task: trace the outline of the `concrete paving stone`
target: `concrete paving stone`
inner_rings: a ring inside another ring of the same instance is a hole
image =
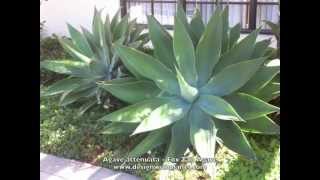
[[[49,155],[40,152],[40,180],[59,180],[63,179],[70,180],[137,180],[141,178],[128,174],[114,171],[104,168],[92,165],[87,163],[83,163],[78,161],[61,158],[55,156]]]

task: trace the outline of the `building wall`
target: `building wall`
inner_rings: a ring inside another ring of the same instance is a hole
[[[46,20],[44,35],[50,35],[54,33],[61,36],[65,36],[68,35],[66,23],[69,23],[77,28],[81,26],[91,29],[91,26],[93,15],[95,5],[99,9],[104,8],[102,15],[105,16],[107,12],[112,17],[117,11],[120,7],[120,0],[50,0],[42,2],[40,9],[40,21]]]

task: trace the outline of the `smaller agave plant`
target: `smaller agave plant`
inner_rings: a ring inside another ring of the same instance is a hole
[[[135,48],[140,48],[149,40],[147,34],[142,34],[143,27],[137,25],[136,20],[129,21],[129,16],[127,15],[120,20],[119,17],[119,12],[113,17],[111,23],[108,14],[103,22],[101,16],[102,11],[95,8],[92,29],[92,33],[82,27],[82,33],[69,24],[68,25],[68,29],[72,40],[59,38],[59,41],[62,46],[73,58],[72,60],[46,60],[41,63],[41,67],[57,73],[69,75],[64,79],[59,81],[50,86],[43,95],[46,96],[61,94],[60,105],[65,106],[78,101],[86,100],[79,112],[81,114],[96,104],[104,103],[108,103],[109,99],[106,92],[102,92],[95,82],[105,80],[109,80],[126,76],[123,72],[123,65],[120,63],[119,58],[114,52],[113,43],[123,44]]]
[[[228,16],[228,7],[223,10],[219,7],[210,19],[209,23],[205,26],[202,19],[198,10],[189,24],[182,8],[179,5],[175,19],[173,38],[152,16],[148,16],[148,25],[150,37],[154,48],[154,57],[135,49],[121,45],[115,45],[116,52],[121,58],[124,64],[137,78],[124,78],[117,80],[105,81],[98,84],[119,99],[133,104],[100,118],[101,125],[106,125],[103,134],[111,134],[124,133],[133,135],[146,134],[145,138],[132,150],[128,156],[133,157],[138,157],[162,144],[168,145],[166,157],[181,158],[188,148],[193,147],[202,159],[214,159],[216,143],[221,144],[249,159],[255,160],[256,156],[243,132],[263,134],[279,134],[281,129],[267,115],[273,112],[280,111],[278,107],[269,104],[263,100],[272,97],[272,90],[266,90],[263,94],[258,91],[267,86],[275,75],[279,73],[279,66],[270,66],[266,62],[268,58],[267,51],[270,40],[255,42],[260,29],[254,31],[239,42],[240,30],[240,24],[229,29]],[[212,178],[215,173],[215,163],[209,162],[205,169]]]

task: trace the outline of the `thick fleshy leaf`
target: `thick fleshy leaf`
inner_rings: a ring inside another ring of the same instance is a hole
[[[87,111],[95,105],[97,104],[97,100],[95,98],[93,99],[88,101],[80,107],[78,111],[77,116],[81,116]]]
[[[133,79],[133,80],[125,82],[120,83],[116,81],[108,81],[100,83],[99,82],[99,87],[100,87],[106,90],[116,97],[123,101],[133,104],[132,103],[140,102],[140,101],[154,97],[159,94],[161,90],[151,81],[145,80],[137,80]]]
[[[129,134],[133,132],[134,130],[138,125],[137,123],[122,123],[116,122],[112,122],[110,123],[102,129],[101,133],[104,134]]]
[[[193,108],[190,112],[189,118],[190,126],[190,139],[197,152],[201,158],[205,159],[209,159],[213,160],[214,158],[215,152],[216,140],[217,128],[216,128],[214,123],[211,118],[211,117],[204,113],[201,109],[197,108]],[[211,166],[212,169],[206,169],[206,170],[210,175],[214,174],[215,170],[214,162],[210,162]]]
[[[266,60],[266,57],[263,57],[259,58],[246,61],[244,61],[228,66],[215,76],[214,75],[207,84],[200,89],[201,92],[206,94],[210,94],[218,96],[223,96],[228,95],[234,92],[246,84],[253,76],[259,69],[264,61]]]
[[[196,52],[196,58],[198,77],[199,77],[198,84],[200,87],[207,83],[210,78],[212,74],[213,69],[216,63],[218,63],[220,57],[221,49],[221,45],[222,37],[221,39],[222,29],[222,20],[219,11],[216,11],[212,17],[211,18],[203,34],[202,35],[197,47]],[[185,51],[189,51],[189,49],[185,49]]]
[[[59,101],[60,106],[66,106],[73,103],[78,100],[82,98],[90,97],[96,94],[97,88],[95,87],[91,87],[84,90],[77,92],[76,91],[68,92],[60,98],[60,103]]]
[[[123,43],[123,41],[121,41],[125,39],[121,38],[115,42],[113,48],[114,48],[113,52],[114,50],[115,54],[115,56],[120,57],[121,57],[122,62],[128,70],[131,74],[132,72],[132,75],[138,79],[143,79],[143,77],[139,72],[135,70],[134,66],[133,66],[129,63],[127,63],[129,62],[125,60],[127,59],[123,60],[124,58],[120,56],[119,56],[117,52],[115,52],[116,51],[116,46],[119,45],[121,46]]]
[[[189,131],[190,131],[189,122],[187,118],[183,118],[175,123],[172,127],[171,130],[171,139],[167,154],[166,155],[167,158],[166,159],[169,157],[174,158],[181,158],[184,154],[189,146],[190,146]]]
[[[110,50],[111,52],[110,46],[107,42],[106,37],[106,29],[101,17],[101,11],[96,11],[95,16],[94,14],[93,28],[93,32],[96,39],[96,43],[97,41],[101,50],[99,51],[100,53],[100,59],[103,63],[108,64],[110,63],[111,55]]]
[[[223,55],[229,48],[229,8],[227,5],[226,8],[225,7],[221,14],[222,20],[222,47],[221,50]],[[219,9],[218,11],[220,11]]]
[[[116,25],[119,21],[120,14],[120,10],[119,9],[113,17],[111,21],[111,25],[110,23],[112,33],[116,32],[115,31]]]
[[[190,25],[191,29],[197,40],[197,42],[199,41],[204,31],[205,27],[204,22],[203,24],[202,18],[200,12],[198,8],[196,8],[195,12],[191,20]]]
[[[256,43],[255,46],[254,50],[252,54],[251,58],[257,58],[263,56],[264,56],[265,52],[266,54],[267,49],[271,42],[271,39],[265,39],[267,40],[263,40]]]
[[[195,46],[197,41],[196,38],[191,29],[186,16],[185,12],[181,3],[178,3],[177,8],[177,10],[175,18],[180,20],[180,22],[181,22],[188,33],[193,42],[193,43]]]
[[[247,139],[243,133],[240,128],[235,122],[231,121],[225,121],[217,119],[214,119],[214,122],[218,130],[217,135],[218,138],[222,140],[222,144],[224,145],[231,150],[249,159],[256,160],[256,156],[252,148]]]
[[[105,21],[104,25],[105,31],[105,36],[106,42],[109,48],[109,51],[111,51],[110,47],[112,46],[112,37],[113,39],[112,35],[110,21],[109,15],[107,15]]]
[[[237,24],[230,29],[229,45],[230,48],[232,48],[237,42],[240,37],[240,33],[241,27],[240,23]]]
[[[274,23],[270,21],[265,21],[268,26],[270,27],[272,32],[277,38],[280,37],[280,26],[279,25]]]
[[[276,98],[276,97],[280,96],[280,83],[269,82],[271,83],[268,84],[262,89],[255,94],[253,95],[267,102],[271,101],[271,100]]]
[[[138,157],[146,153],[156,147],[166,142],[170,136],[170,128],[166,127],[165,127],[158,130],[151,132],[145,137],[143,141],[138,144],[129,154],[128,157]]]
[[[93,56],[93,52],[87,40],[84,35],[82,35],[79,31],[69,24],[66,25],[68,25],[68,29],[71,36],[72,40],[74,44],[84,55],[88,57],[92,57]]]
[[[159,98],[152,98],[154,99],[149,99],[126,107],[111,113],[98,120],[101,121],[106,121],[119,122],[134,123],[138,123],[142,121],[149,116],[152,111],[158,107],[164,104],[169,101],[167,99]]]
[[[101,15],[101,11],[97,10],[96,6],[94,9],[94,14],[92,24],[92,32],[95,38],[95,41],[99,42],[100,37],[100,33],[99,32],[101,28],[103,23],[102,24]]]
[[[89,71],[88,64],[82,62],[69,60],[46,60],[40,63],[41,67],[54,72],[62,74],[66,74],[73,75],[79,77],[85,77],[89,76]]]
[[[155,18],[151,16],[148,16],[148,26],[150,38],[152,42],[154,49],[156,57],[165,65],[168,67],[173,70],[175,62],[175,58],[173,50],[173,44],[171,35],[167,32]]]
[[[264,88],[280,71],[280,66],[272,66],[270,67],[263,65],[248,82],[238,91],[243,92],[250,94],[254,94]]]
[[[113,33],[113,39],[116,40],[118,39],[126,33],[127,33],[129,26],[129,21],[128,23],[129,15],[127,15],[123,17],[120,22],[119,22],[115,28],[115,29]]]
[[[81,26],[81,31],[82,29],[83,34],[86,38],[90,45],[92,50],[95,52],[99,51],[98,50],[98,45],[96,41],[95,42],[95,38],[94,35],[85,28]]]
[[[198,92],[197,88],[190,86],[186,81],[178,69],[176,67],[177,78],[179,83],[181,96],[186,100],[191,103],[198,97]]]
[[[93,60],[91,59],[78,51],[69,40],[60,38],[58,38],[58,40],[62,46],[66,51],[67,52],[73,57],[76,59],[86,63],[89,63]]]
[[[191,39],[188,34],[188,33],[183,24],[178,18],[175,18],[174,34],[173,43],[174,52],[176,61],[179,69],[183,76],[189,84],[195,86],[197,81],[197,77],[195,54],[194,47]]]
[[[141,75],[145,77],[154,81],[158,86],[160,88],[170,93],[177,94],[179,93],[179,86],[176,78],[173,72],[164,65],[159,61],[151,56],[131,48],[125,47],[120,45],[116,45],[115,47],[118,54],[121,58],[125,65],[129,65],[136,71]]]
[[[71,91],[81,86],[79,85],[84,82],[82,81],[84,80],[77,78],[66,78],[61,80],[60,80],[49,86],[47,90],[41,95],[45,96],[49,96],[58,94],[63,93],[67,91]]]
[[[226,101],[219,97],[210,95],[200,95],[199,100],[198,98],[197,104],[203,111],[212,116],[219,119],[225,120],[244,121],[242,117],[239,116],[239,115],[233,107]]]
[[[280,126],[273,122],[270,118],[266,116],[263,116],[255,119],[251,119],[244,123],[238,123],[239,127],[240,125],[241,130],[252,133],[265,134],[269,134],[271,135],[276,134],[280,134]]]
[[[224,53],[216,66],[214,70],[214,75],[220,72],[221,70],[230,65],[236,63],[250,59],[254,50],[254,47],[257,36],[260,30],[261,29],[258,29],[252,32],[238,43],[231,49],[225,53]]]
[[[231,104],[232,106],[241,117],[247,121],[248,120],[257,118],[280,110],[278,107],[274,106],[263,101],[253,96],[243,93],[237,93],[231,95],[224,98],[227,102]]]
[[[145,132],[150,131],[164,127],[169,125],[177,121],[182,119],[187,113],[190,107],[190,105],[185,103],[183,100],[179,99],[175,99],[161,105],[157,108],[152,111],[149,116],[142,121],[132,135]]]

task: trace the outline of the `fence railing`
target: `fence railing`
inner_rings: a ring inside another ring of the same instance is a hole
[[[262,26],[262,33],[269,34],[271,33],[269,27],[265,25],[264,20],[268,20],[276,23],[279,19],[279,3],[274,1],[250,0],[234,0],[229,2],[225,1],[220,2],[223,8],[229,5],[229,22],[231,26],[240,23],[241,24],[242,32],[249,32],[255,29],[260,26]],[[137,18],[137,22],[140,24],[146,24],[147,22],[146,15],[153,15],[160,23],[164,25],[168,28],[172,28],[174,21],[174,16],[176,12],[177,0],[121,0],[122,14],[128,13],[132,16]],[[198,6],[202,16],[204,22],[207,23],[210,17],[216,9],[216,5],[214,1],[204,0],[182,0],[185,11],[188,18],[191,18],[193,14],[195,8]]]

